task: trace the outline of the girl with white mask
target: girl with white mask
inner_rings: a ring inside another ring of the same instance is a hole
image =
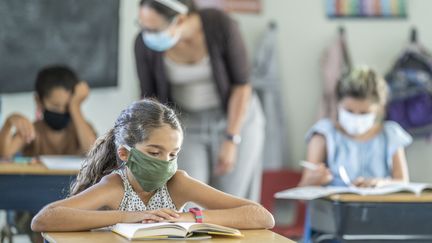
[[[396,182],[407,182],[409,178],[404,148],[412,142],[412,138],[397,123],[390,121],[384,121],[385,106],[387,99],[387,88],[385,80],[369,67],[363,66],[355,68],[341,78],[336,87],[336,93],[338,101],[338,120],[323,119],[317,122],[308,132],[306,136],[308,143],[307,160],[316,164],[314,168],[310,166],[304,170],[300,186],[317,185],[374,187]]]

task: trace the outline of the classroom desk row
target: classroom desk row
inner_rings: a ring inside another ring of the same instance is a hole
[[[411,243],[419,243],[432,242],[432,192],[426,192],[420,196],[416,196],[410,193],[399,193],[388,195],[380,195],[362,196],[350,194],[333,195],[327,198],[317,199],[309,202],[310,228],[324,233],[320,239],[336,239],[340,242],[358,243],[362,242],[373,243],[398,242]],[[46,241],[53,243],[58,242],[129,242],[128,240],[116,234],[109,232],[76,232],[72,233],[44,233]],[[207,243],[216,242],[239,243],[294,242],[268,230],[243,230],[244,238],[218,238],[193,242]],[[304,243],[313,242],[307,237]],[[173,241],[153,241],[161,243]],[[313,243],[322,241],[314,239]]]
[[[22,164],[8,163],[0,162],[0,209],[5,210],[27,210],[35,213],[47,204],[54,201],[65,197],[71,181],[75,178],[77,171],[54,170],[50,170],[41,164]],[[44,233],[43,236],[47,242],[84,242],[128,242],[130,241],[112,232],[73,232],[69,233]],[[288,243],[294,242],[269,230],[245,230],[241,232],[246,236],[242,238],[231,238],[217,237],[211,240],[195,241],[193,242],[202,243],[222,242],[233,243]],[[171,241],[159,241],[145,241],[162,243]],[[187,242],[185,241],[175,241],[178,242]]]
[[[425,192],[420,196],[416,196],[410,193],[400,193],[388,195],[361,196],[352,194],[336,195],[321,199],[314,200],[309,203],[310,227],[335,238],[342,242],[366,242],[370,243],[377,242],[432,242],[432,192]],[[25,210],[36,212],[50,202],[63,198],[67,195],[67,189],[71,181],[75,178],[77,171],[50,170],[41,164],[18,164],[1,162],[0,167],[0,209],[13,210]],[[77,232],[75,233],[46,233],[45,237],[50,242],[86,242],[82,239],[90,239],[90,242],[97,242],[98,238],[103,240],[99,242],[125,242],[125,239],[111,232]],[[270,231],[244,231],[245,237],[241,239],[235,239],[217,238],[207,242],[290,242],[289,240]]]
[[[0,162],[0,191],[2,195],[0,198],[0,209],[7,210],[27,210],[35,213],[48,203],[64,198],[67,194],[67,190],[70,184],[75,177],[78,171],[56,170],[49,170],[43,165],[38,163],[34,164],[18,164],[14,163]]]

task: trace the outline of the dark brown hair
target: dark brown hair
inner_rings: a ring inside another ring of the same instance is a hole
[[[172,9],[165,5],[155,0],[141,0],[140,2],[140,6],[147,6],[153,9],[160,14],[165,17],[168,21],[171,21],[180,13]],[[187,7],[188,9],[188,14],[194,13],[197,12],[197,7],[193,0],[174,0],[172,1],[177,1],[181,3]]]
[[[78,78],[74,71],[70,68],[66,66],[60,65],[54,66],[48,66],[40,70],[37,75],[35,83],[35,89],[36,93],[41,101],[50,95],[52,90],[56,88],[63,88],[69,92],[73,94],[75,86],[80,82]]]
[[[76,179],[71,186],[70,191],[70,195],[74,195],[99,182],[103,176],[110,174],[114,170],[120,167],[122,163],[117,156],[117,148],[122,145],[126,145],[133,147],[138,143],[146,141],[149,137],[152,131],[165,125],[169,125],[172,129],[183,130],[175,111],[155,100],[149,99],[145,99],[132,103],[129,107],[122,111],[117,119],[113,128],[109,130],[106,134],[98,139],[90,151]]]

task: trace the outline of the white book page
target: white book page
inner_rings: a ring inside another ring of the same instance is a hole
[[[432,189],[432,185],[425,183],[399,183],[397,184],[392,184],[380,187],[375,188],[378,192],[382,192],[382,194],[386,194],[395,192],[399,192],[408,191],[413,193],[417,195],[421,194],[423,190],[428,189]]]
[[[181,236],[185,236],[187,228],[185,227],[191,227],[186,223],[176,223],[163,222],[159,223],[120,223],[113,226],[112,230],[131,239],[135,236],[136,232],[140,230],[145,230],[137,235],[143,235],[147,236],[171,234],[175,233],[175,235]]]
[[[191,226],[196,224],[197,223],[181,222],[172,223],[168,222],[162,222],[158,223],[121,223],[114,225],[121,228],[122,229],[126,228],[131,229],[134,231],[141,229],[152,228],[161,228],[161,229],[170,227],[177,228],[182,228],[188,231]]]
[[[356,188],[352,190],[354,190],[356,194],[363,195],[381,195],[394,193],[399,192],[404,190],[403,188],[399,186],[394,185],[392,186],[387,186],[371,188]]]
[[[141,228],[142,228],[143,224],[126,224],[120,223],[113,226],[112,230],[126,237],[132,239],[135,233],[135,232]]]
[[[82,163],[84,159],[83,157],[75,156],[50,156],[46,155],[48,156],[39,156],[39,157],[41,161],[48,169],[55,170],[80,170]]]
[[[275,198],[282,199],[288,199],[307,200],[311,200],[335,194],[345,193],[352,192],[352,189],[351,189],[347,187],[332,187],[312,186],[308,186],[306,187],[299,187],[282,191],[275,194]]]
[[[198,224],[197,223],[183,222],[179,222],[175,223],[175,224],[180,226],[188,231],[190,231],[188,230],[192,227],[191,226]]]
[[[427,183],[408,183],[408,187],[417,195],[420,195],[423,191],[428,189],[430,190],[432,189],[432,185]]]
[[[432,185],[424,183],[401,183],[399,184],[392,184],[380,187],[371,188],[349,187],[333,187],[331,186],[327,187],[315,186],[299,187],[286,190],[276,193],[274,197],[280,199],[311,200],[324,197],[335,194],[352,193],[362,195],[381,195],[390,194],[398,192],[408,191],[417,194],[415,195],[420,195],[423,190],[428,189],[432,189]]]

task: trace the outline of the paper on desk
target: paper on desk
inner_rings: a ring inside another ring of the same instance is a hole
[[[312,186],[308,186],[306,187],[299,187],[282,191],[275,194],[275,198],[282,199],[286,199],[307,200],[311,200],[328,196],[333,194],[344,193],[345,193],[350,189],[346,187],[332,187]]]
[[[316,186],[299,187],[282,191],[275,194],[275,198],[282,199],[310,200],[311,200],[328,196],[335,194],[349,193],[361,195],[381,195],[390,194],[398,192],[410,192],[416,195],[420,195],[423,191],[428,190],[432,190],[432,185],[424,183],[401,183],[397,184],[392,184],[379,187],[370,188],[348,187],[338,187],[330,186],[326,187]]]
[[[48,169],[55,170],[80,170],[82,163],[84,159],[83,157],[75,156],[55,156],[48,155],[44,156],[39,156],[39,157],[41,161]]]

